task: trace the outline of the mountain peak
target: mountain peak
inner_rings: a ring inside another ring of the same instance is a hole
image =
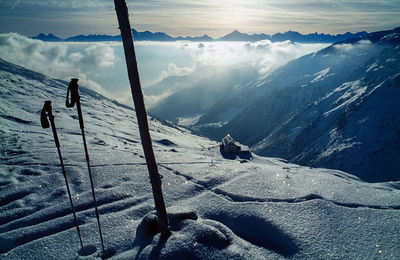
[[[47,35],[43,34],[45,33],[41,33],[36,36],[32,37],[32,39],[36,39],[38,40],[54,42],[55,41],[61,41],[64,40],[60,38],[51,33],[50,33]]]

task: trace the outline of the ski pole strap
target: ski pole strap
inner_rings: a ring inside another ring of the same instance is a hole
[[[50,126],[47,116],[47,113],[49,116],[52,115],[51,110],[52,109],[51,105],[51,101],[45,101],[45,102],[42,109],[41,114],[41,124],[42,128],[49,128]]]
[[[74,107],[75,105],[75,104],[79,98],[78,87],[78,83],[77,85],[78,79],[76,78],[72,78],[68,86],[67,94],[66,99],[66,107],[69,108]],[[71,97],[69,100],[69,96],[71,92]]]

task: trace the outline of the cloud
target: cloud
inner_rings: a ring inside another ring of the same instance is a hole
[[[78,48],[75,44],[59,43],[48,43],[28,38],[15,33],[9,33],[7,34],[0,34],[0,57],[8,61],[44,74],[53,77],[61,79],[68,80],[73,77],[80,78],[81,85],[88,87],[102,94],[108,94],[108,91],[103,88],[100,84],[93,79],[93,75],[100,73],[113,66],[118,59],[115,54],[113,48],[109,45],[92,43],[82,50],[82,48]]]
[[[145,95],[144,98],[147,105],[147,108],[150,109],[159,102],[170,96],[173,92],[168,90],[159,95]],[[126,102],[128,100],[119,99],[118,101],[122,103],[122,102]],[[129,102],[132,102],[130,98]]]
[[[168,66],[168,71],[169,75],[171,75],[182,76],[187,75],[193,72],[193,68],[181,67],[176,66],[174,63],[170,63]]]
[[[341,54],[349,54],[354,53],[354,50],[357,49],[358,51],[363,50],[365,50],[371,47],[372,46],[372,42],[368,40],[361,40],[355,43],[350,43],[336,44],[332,46]]]
[[[96,66],[104,68],[112,67],[117,58],[114,54],[114,50],[108,45],[97,44],[89,47],[85,49],[87,55],[85,56],[86,60],[85,62],[94,64]]]
[[[233,77],[241,82],[258,78],[253,72],[264,75],[293,59],[318,50],[328,45],[320,44],[295,44],[289,41],[272,43],[267,40],[253,43],[247,42],[138,42],[135,46],[141,83],[144,89],[169,77],[180,78],[177,82],[166,83],[164,87],[151,96],[146,97],[147,104],[151,106],[177,91],[192,86],[196,83],[216,81],[230,85]],[[90,88],[108,97],[128,105],[132,105],[128,78],[123,50],[121,43],[52,43],[31,39],[15,33],[0,34],[0,57],[8,61],[52,77],[68,81],[73,77],[80,78],[80,85]]]
[[[180,48],[189,53],[192,61],[190,66],[181,67],[171,64],[167,71],[163,71],[162,78],[170,76],[191,73],[195,74],[198,69],[205,66],[212,66],[223,67],[227,69],[230,67],[235,67],[239,64],[243,65],[254,66],[258,68],[260,74],[266,74],[280,66],[284,65],[289,61],[327,46],[327,44],[297,44],[290,41],[278,42],[271,43],[268,39],[256,42],[221,42],[191,43],[183,43]]]
[[[181,92],[187,89],[192,89],[199,95],[203,92],[198,88],[203,88],[206,92],[211,88],[215,89],[215,93],[224,93],[224,91],[229,91],[237,85],[243,86],[250,82],[254,81],[260,76],[268,74],[277,68],[296,58],[315,51],[327,46],[327,44],[297,44],[289,41],[272,43],[269,39],[257,42],[205,42],[201,43],[185,42],[181,43],[177,42],[169,45],[168,52],[173,57],[181,55],[185,52],[187,58],[187,62],[178,59],[168,64],[159,75],[158,79],[159,83],[145,89],[145,93],[153,95],[145,100],[153,107],[156,103],[175,93]]]

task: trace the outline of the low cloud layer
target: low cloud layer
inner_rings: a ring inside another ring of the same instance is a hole
[[[273,42],[265,40],[254,43],[246,42],[218,42],[196,43],[164,43],[170,49],[170,53],[180,52],[181,54],[185,54],[190,61],[187,66],[180,66],[181,60],[178,60],[178,63],[174,63],[172,56],[170,61],[166,69],[164,69],[157,79],[157,82],[169,76],[181,76],[191,74],[195,74],[197,69],[198,70],[205,66],[226,67],[224,68],[234,67],[238,65],[245,66],[247,65],[256,67],[260,74],[264,74],[269,73],[273,70],[285,64],[289,61],[304,55],[321,49],[327,46],[326,44],[299,44],[288,41],[282,42]]]
[[[339,54],[343,55],[347,55],[357,53],[362,53],[362,52],[367,50],[372,47],[372,42],[368,40],[361,40],[353,44],[352,43],[348,43],[338,44],[334,45],[334,47],[338,52]]]
[[[140,42],[135,44],[142,85],[145,88],[172,76],[185,76],[190,81],[192,77],[209,77],[204,71],[205,67],[214,67],[221,71],[227,70],[239,66],[243,67],[250,66],[255,67],[260,75],[264,75],[293,59],[318,50],[326,46],[322,44],[296,44],[288,41],[272,43],[267,40],[254,43],[238,42],[209,42],[205,43],[183,42]],[[0,34],[0,57],[5,60],[52,77],[68,81],[73,77],[80,78],[80,84],[90,88],[106,96],[117,100],[128,105],[132,104],[124,56],[121,43],[56,43],[44,42],[28,38],[15,33]],[[147,99],[152,103],[157,102],[172,92],[166,88],[158,97],[154,97]]]
[[[72,77],[80,78],[80,83],[94,90],[106,95],[110,93],[94,80],[95,73],[100,73],[108,69],[112,68],[119,59],[115,54],[111,45],[97,44],[84,44],[62,43],[48,43],[32,39],[14,33],[0,34],[0,57],[8,61],[49,76],[61,79],[68,81]]]

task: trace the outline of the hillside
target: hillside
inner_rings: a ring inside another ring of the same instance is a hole
[[[156,120],[149,118],[151,134],[162,181],[172,234],[168,239],[161,239],[159,234],[146,231],[145,221],[154,217],[151,213],[154,207],[147,169],[144,160],[134,111],[81,87],[81,99],[86,134],[105,245],[111,259],[284,259],[326,258],[347,259],[400,258],[400,182],[367,183],[352,175],[341,171],[311,168],[288,163],[281,159],[253,156],[250,160],[239,158],[229,159],[222,156],[217,143],[192,134],[180,128],[163,125]],[[100,259],[101,249],[76,110],[64,108],[67,82],[53,79],[0,60],[0,139],[0,259]],[[84,251],[80,248],[63,177],[51,130],[40,127],[40,113],[44,100],[51,100],[60,143],[84,244]]]
[[[400,62],[400,28],[389,31],[373,33],[366,36],[338,43],[320,51],[297,59],[278,69],[266,77],[261,78],[250,87],[240,89],[233,97],[224,101],[224,109],[217,106],[201,117],[194,129],[198,132],[217,139],[228,133],[241,142],[251,145],[255,152],[262,155],[284,158],[292,162],[315,167],[325,167],[346,171],[369,181],[399,180],[400,136],[400,119],[397,114],[400,104]],[[218,117],[223,111],[239,107],[234,117],[222,127],[216,128]],[[256,100],[248,103],[239,102],[239,97],[256,96]]]

